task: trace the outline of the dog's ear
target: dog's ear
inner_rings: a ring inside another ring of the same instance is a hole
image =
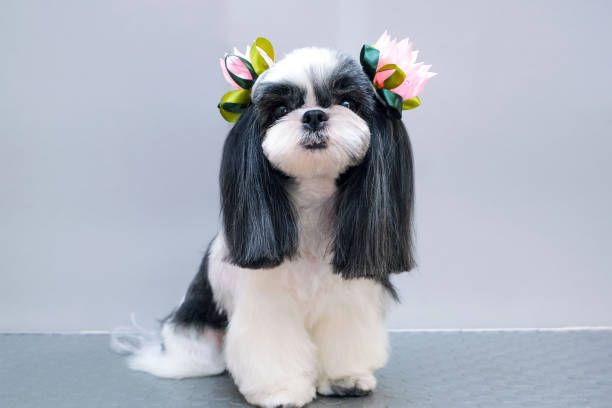
[[[259,122],[254,107],[250,106],[241,116],[230,132],[225,142],[222,159],[220,176],[221,196],[221,205],[225,240],[229,251],[228,261],[241,267],[250,268],[267,268],[277,266],[285,259],[295,254],[297,247],[297,227],[294,212],[283,184],[287,182],[287,178],[272,167],[264,155],[261,144],[262,138]]]
[[[347,278],[364,277],[374,278],[390,286],[388,279],[390,274],[410,270],[415,266],[412,237],[413,187],[413,166],[411,146],[406,129],[400,119],[391,118],[386,114],[385,107],[378,101],[370,124],[371,138],[369,150],[361,163],[345,172],[338,180],[338,189],[333,247],[333,264],[335,272]]]

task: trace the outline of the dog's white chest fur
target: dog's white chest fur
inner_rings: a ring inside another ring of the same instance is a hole
[[[333,215],[333,201],[336,188],[334,179],[325,178],[315,179],[297,180],[289,189],[289,194],[298,217],[299,247],[296,255],[277,267],[266,270],[252,270],[239,268],[226,262],[227,250],[222,233],[216,238],[211,247],[209,277],[216,300],[230,315],[234,311],[235,298],[241,285],[251,281],[249,274],[268,276],[287,293],[289,293],[304,306],[305,310],[315,310],[317,296],[329,292],[334,285],[341,285],[344,280],[332,272],[330,246]]]

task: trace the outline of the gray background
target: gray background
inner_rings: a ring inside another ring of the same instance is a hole
[[[362,43],[373,43],[386,27],[393,35],[412,37],[424,60],[439,73],[424,90],[422,107],[404,115],[414,146],[416,162],[418,269],[395,278],[404,302],[390,314],[389,328],[539,327],[612,324],[612,218],[611,159],[612,154],[611,3],[604,1],[423,2],[313,1],[295,3],[256,1],[0,1],[0,331],[66,331],[109,328],[125,322],[132,311],[147,325],[168,312],[180,299],[218,225],[217,176],[221,146],[228,127],[214,106],[228,88],[219,71],[218,58],[234,44],[242,48],[260,34],[272,40],[279,56],[300,46],[316,45],[337,48],[357,56]]]

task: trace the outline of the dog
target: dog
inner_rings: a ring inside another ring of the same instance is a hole
[[[251,89],[251,101],[228,134],[224,144],[220,174],[222,229],[209,245],[199,269],[180,305],[162,322],[161,343],[139,347],[129,358],[129,367],[161,377],[174,378],[214,375],[228,370],[247,402],[262,407],[301,407],[320,395],[361,396],[372,392],[378,383],[373,373],[388,361],[388,342],[384,315],[397,296],[389,276],[414,268],[412,228],[414,194],[412,146],[401,118],[389,114],[389,108],[360,64],[348,55],[324,48],[304,48],[293,51],[258,76]]]

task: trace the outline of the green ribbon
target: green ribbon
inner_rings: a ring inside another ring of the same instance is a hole
[[[394,70],[394,71],[383,83],[383,88],[390,90],[395,88],[399,86],[405,81],[406,75],[396,64],[387,64],[376,71],[381,72],[385,71]]]
[[[377,67],[380,54],[379,50],[371,46],[367,45],[363,45],[360,55],[360,61],[363,68],[366,74],[367,74],[371,81],[373,81],[376,74]]]
[[[238,90],[234,90],[227,93],[223,96],[218,106],[220,113],[225,120],[232,123],[237,121],[242,113],[247,109],[251,101],[250,97],[251,95],[251,91],[246,89],[242,89]]]
[[[391,116],[395,118],[400,119],[402,115],[402,110],[403,106],[402,101],[402,97],[398,94],[392,91],[383,88],[378,90],[378,93],[383,100],[386,104],[388,108],[388,112]]]
[[[268,64],[261,54],[260,49],[265,52],[272,61],[274,60],[274,50],[272,44],[266,39],[262,37],[258,37],[251,48],[249,57],[252,62],[252,65],[257,75],[259,75],[266,70],[270,68]]]
[[[400,67],[395,64],[387,64],[377,69],[380,56],[380,51],[370,45],[363,45],[360,54],[360,61],[364,71],[373,83],[375,76],[378,72],[393,70],[394,71],[383,83],[382,88],[378,88],[376,84],[373,85],[377,88],[378,94],[387,106],[388,112],[392,117],[400,119],[402,115],[402,111],[413,109],[421,105],[418,96],[404,101],[400,95],[392,91],[403,83],[406,77],[405,73]]]
[[[402,109],[404,110],[408,110],[413,109],[421,105],[420,98],[417,96],[414,97],[403,101],[403,105]]]

